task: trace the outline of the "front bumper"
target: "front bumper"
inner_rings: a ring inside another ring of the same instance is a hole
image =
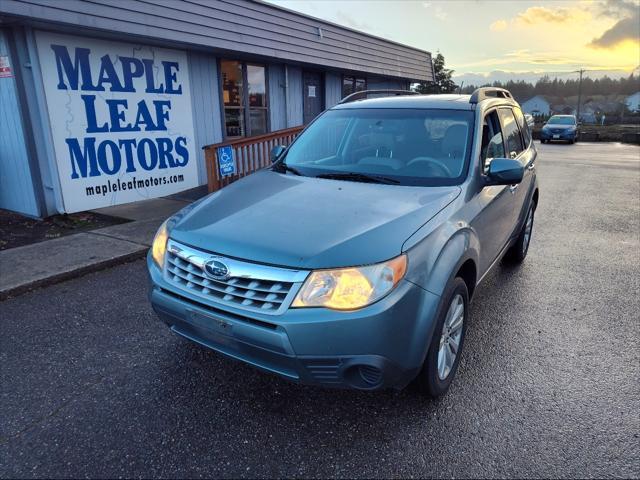
[[[149,255],[147,259],[151,282],[150,299],[154,310],[173,332],[223,354],[293,381],[308,384],[358,389],[403,388],[418,374],[430,343],[439,297],[407,281],[403,281],[387,296],[369,307],[350,312],[340,312],[322,308],[289,309],[280,315],[266,315],[206,302],[188,292],[178,289],[166,280]]]
[[[559,141],[568,141],[575,140],[577,136],[577,130],[565,130],[557,132],[541,130],[540,135],[540,140]]]

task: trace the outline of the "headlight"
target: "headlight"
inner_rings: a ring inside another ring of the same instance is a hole
[[[168,220],[165,220],[159,228],[154,238],[152,245],[152,257],[158,267],[162,270],[164,262],[164,260],[168,238],[168,230],[167,226]]]
[[[361,308],[376,302],[390,292],[405,275],[407,264],[406,256],[404,254],[389,261],[374,265],[327,270],[313,271],[304,283],[291,307],[324,307],[339,310],[351,310]]]

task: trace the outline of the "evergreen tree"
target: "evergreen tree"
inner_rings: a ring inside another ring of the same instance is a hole
[[[433,61],[433,65],[435,81],[433,82],[423,82],[418,84],[415,89],[418,93],[428,93],[432,94],[447,93],[454,93],[458,87],[452,79],[453,70],[445,68],[445,57],[440,53],[438,53]]]

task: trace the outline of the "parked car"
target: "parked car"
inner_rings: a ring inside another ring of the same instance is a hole
[[[469,304],[480,281],[502,257],[518,264],[527,256],[539,195],[535,166],[537,154],[521,110],[507,90],[483,87],[470,95],[414,95],[390,92],[382,99],[380,91],[354,93],[315,119],[288,148],[276,146],[271,153],[274,164],[198,201],[167,220],[158,231],[148,258],[153,308],[174,333],[233,358],[297,382],[358,389],[403,388],[414,379],[423,393],[436,398],[446,392],[458,368],[469,318]]]
[[[525,113],[524,116],[527,124],[530,129],[533,129],[535,124],[535,122],[534,118],[531,114]]]
[[[541,142],[544,143],[551,141],[566,141],[572,144],[578,140],[578,123],[575,115],[552,115],[541,130],[540,137]]]

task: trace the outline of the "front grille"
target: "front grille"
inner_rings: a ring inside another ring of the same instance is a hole
[[[307,272],[265,266],[221,257],[185,246],[170,241],[167,250],[165,266],[165,278],[177,287],[195,294],[216,304],[228,305],[247,310],[273,314],[278,313],[287,308],[299,286],[306,276]],[[231,277],[224,280],[219,280],[209,277],[203,269],[203,265],[210,258],[215,258],[228,264]]]

